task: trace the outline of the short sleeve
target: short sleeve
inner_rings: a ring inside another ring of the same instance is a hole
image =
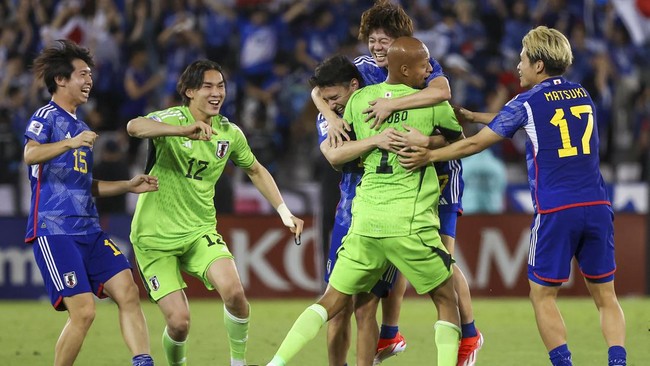
[[[45,119],[39,118],[33,118],[30,122],[27,127],[24,135],[26,139],[24,143],[27,143],[27,139],[33,140],[41,144],[48,143],[50,142],[51,136],[52,127],[50,122]]]
[[[256,160],[254,155],[248,143],[246,138],[243,133],[238,127],[234,127],[235,129],[233,136],[233,151],[230,157],[234,164],[242,168],[246,169],[252,166]]]

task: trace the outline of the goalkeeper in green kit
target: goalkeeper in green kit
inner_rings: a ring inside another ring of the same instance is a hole
[[[437,213],[440,189],[435,168],[431,164],[411,173],[401,166],[395,152],[403,147],[396,141],[392,151],[376,149],[362,155],[364,173],[352,204],[352,224],[338,252],[337,262],[331,275],[328,288],[318,302],[307,308],[296,321],[268,366],[284,366],[316,335],[323,324],[342,310],[354,294],[370,291],[384,271],[389,262],[396,266],[414,287],[418,294],[429,294],[437,309],[438,320],[435,324],[435,342],[438,351],[437,366],[456,366],[460,335],[458,306],[451,277],[453,260],[442,243],[438,231],[440,225]],[[414,93],[424,85],[432,70],[426,46],[413,37],[399,37],[388,50],[388,76],[386,82],[364,87],[353,94],[346,105],[344,119],[352,124],[358,141],[391,127],[399,131],[417,130],[424,135],[431,135],[436,129],[449,142],[462,138],[462,130],[449,103],[445,101],[434,106],[396,111],[388,117],[378,130],[371,129],[363,112],[370,102],[378,98],[395,98]]]
[[[130,237],[142,277],[151,299],[157,303],[165,318],[166,326],[162,337],[163,349],[169,365],[186,365],[186,345],[190,324],[189,304],[183,289],[187,286],[180,275],[182,271],[200,279],[208,289],[217,289],[224,303],[224,321],[230,345],[230,366],[244,366],[247,341],[250,310],[232,255],[216,228],[216,212],[213,201],[216,183],[229,159],[244,170],[256,187],[278,212],[285,226],[289,227],[299,243],[304,221],[292,215],[284,203],[276,184],[269,172],[256,160],[241,130],[219,113],[225,98],[225,80],[219,64],[208,60],[199,60],[189,65],[180,77],[176,88],[184,104],[131,120],[126,127],[130,136],[152,139],[145,170],[159,178],[159,190],[153,194],[144,194],[139,196],[133,220]]]

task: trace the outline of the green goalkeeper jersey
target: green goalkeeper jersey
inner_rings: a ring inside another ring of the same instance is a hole
[[[215,185],[229,159],[239,167],[248,168],[255,162],[255,158],[242,131],[225,117],[219,115],[212,118],[212,126],[215,132],[209,141],[191,140],[187,137],[169,136],[152,138],[145,172],[159,178],[159,190],[139,195],[132,223],[130,238],[133,243],[140,246],[167,247],[171,245],[179,245],[187,239],[191,239],[216,228],[216,211],[214,205]],[[146,116],[161,123],[180,126],[193,124],[195,120],[186,106],[177,106],[165,110],[153,112]]]
[[[364,168],[364,173],[352,205],[352,221],[350,232],[371,237],[394,237],[414,234],[426,228],[439,228],[440,224],[437,212],[440,189],[436,172],[433,163],[411,173],[399,165],[398,155],[384,150],[375,149],[361,156]],[[378,134],[385,129],[392,127],[400,131],[405,131],[404,124],[415,128],[425,135],[431,135],[436,128],[449,139],[456,139],[463,132],[448,101],[433,106],[421,108],[396,111],[387,118],[378,131],[370,128],[370,124],[365,122],[366,115],[362,111],[368,107],[368,103],[378,98],[395,98],[415,93],[417,90],[401,84],[388,84],[384,83],[367,86],[355,92],[348,101],[343,118],[353,125],[357,140]]]

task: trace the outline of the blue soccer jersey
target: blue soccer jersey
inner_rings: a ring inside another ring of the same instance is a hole
[[[530,90],[520,94],[506,104],[489,126],[494,132],[503,137],[511,138],[518,129],[524,128],[529,138],[526,144],[526,154],[529,184],[536,213],[544,214],[573,207],[596,205],[610,205],[603,178],[599,169],[599,140],[596,123],[594,104],[586,90],[579,84],[570,82],[561,77],[552,77],[535,86]]]
[[[363,168],[359,158],[358,158],[343,165],[340,186],[340,199],[336,209],[335,220],[335,224],[341,227],[348,229],[351,225],[352,215],[351,211],[352,201],[356,192],[356,188],[360,181],[363,174]],[[316,120],[319,142],[319,146],[327,137],[327,130],[328,132],[327,122],[320,112]]]
[[[92,148],[80,147],[76,149],[71,149],[43,163],[31,165],[28,173],[32,191],[30,212],[27,225],[26,242],[32,242],[36,237],[54,235],[87,235],[101,231],[96,207],[91,195],[93,158]],[[28,140],[33,140],[41,144],[53,143],[74,137],[90,128],[82,121],[77,119],[50,100],[50,102],[36,111],[32,117],[24,135],[26,144]]]
[[[384,82],[387,78],[388,72],[387,68],[379,67],[371,56],[363,55],[355,58],[354,63],[364,79],[364,85],[372,85]],[[427,80],[428,83],[435,78],[444,75],[441,65],[434,59],[430,57],[430,62],[433,69],[431,74]]]

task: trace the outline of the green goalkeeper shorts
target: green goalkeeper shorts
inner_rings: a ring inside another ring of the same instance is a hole
[[[431,229],[404,237],[374,238],[351,233],[346,236],[338,252],[338,259],[330,278],[330,285],[342,293],[351,295],[363,292],[369,292],[379,279],[390,261],[407,279],[419,294],[425,294],[436,288],[451,277],[453,259],[443,245],[437,230]]]
[[[204,285],[210,290],[214,289],[207,277],[207,271],[209,267],[215,260],[223,258],[234,259],[220,234],[213,230],[195,238],[197,239],[166,249],[150,245],[141,245],[145,248],[140,248],[139,244],[134,242],[133,246],[140,273],[150,298],[156,302],[163,297],[173,292],[186,288],[187,286],[182,277],[181,270],[203,281]]]

